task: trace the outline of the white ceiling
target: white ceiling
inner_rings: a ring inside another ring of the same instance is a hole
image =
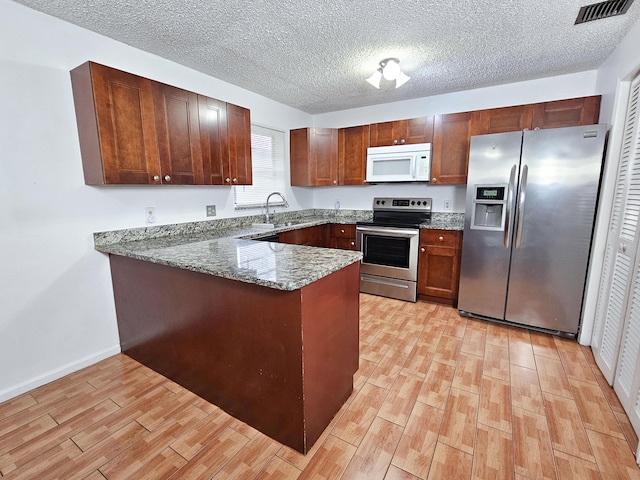
[[[635,2],[625,15],[574,25],[580,6],[595,2],[591,0],[464,0],[253,0],[224,1],[155,0],[17,0],[22,4],[147,51],[312,114],[321,113],[594,69],[604,61],[640,17],[640,1]],[[379,91],[364,81],[386,57],[398,57],[405,72],[412,79],[398,90],[384,80]]]

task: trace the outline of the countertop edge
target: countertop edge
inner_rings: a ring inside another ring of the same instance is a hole
[[[244,275],[224,269],[215,269],[202,267],[195,264],[166,259],[150,255],[146,255],[107,246],[95,248],[102,253],[120,256],[195,272],[218,277],[285,291],[292,291],[297,290],[352,264],[358,262],[362,259],[362,253],[344,250],[339,252],[341,257],[338,261],[334,258],[330,266],[325,266],[322,270],[318,270],[314,275],[310,275],[299,281],[279,282],[266,280],[249,274]],[[288,250],[293,251],[297,249],[317,249],[321,247],[311,247],[299,245],[277,244]]]

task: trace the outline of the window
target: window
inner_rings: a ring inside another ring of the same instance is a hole
[[[240,186],[235,186],[235,208],[257,208],[263,206],[269,193],[276,191],[284,192],[286,185],[284,170],[284,132],[278,131],[263,127],[251,125],[252,167],[252,185]],[[283,203],[274,201],[273,205],[280,205]]]

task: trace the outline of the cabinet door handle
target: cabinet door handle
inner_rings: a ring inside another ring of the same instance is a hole
[[[153,178],[154,182],[158,182],[160,181],[160,177],[159,175],[155,175]]]
[[[232,182],[235,183],[239,182],[238,181],[237,178],[233,178]]]
[[[398,143],[398,140],[394,140],[393,143],[395,145],[399,144]]]
[[[171,181],[171,176],[169,175],[165,175],[164,180],[168,182]]]
[[[355,242],[353,241],[350,242],[351,246],[355,246]]]
[[[432,183],[437,183],[437,178],[435,177],[434,176],[431,180]]]
[[[230,181],[230,178],[227,177],[225,180],[226,183],[230,183],[231,179]]]
[[[443,236],[439,236],[438,238],[440,242],[441,240],[441,242],[444,241],[444,237]]]
[[[340,233],[343,233],[344,235],[345,231],[344,229],[339,230],[342,232]]]
[[[334,185],[337,184],[337,180],[333,180],[333,183]]]
[[[424,247],[421,247],[420,250],[423,254],[426,250]]]
[[[404,145],[406,142],[406,140],[405,139],[401,139],[400,142],[400,144]]]

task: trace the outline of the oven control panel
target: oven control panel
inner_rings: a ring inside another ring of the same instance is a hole
[[[432,198],[427,198],[416,197],[408,198],[379,197],[373,199],[373,210],[384,210],[407,211],[424,211],[431,212]]]

